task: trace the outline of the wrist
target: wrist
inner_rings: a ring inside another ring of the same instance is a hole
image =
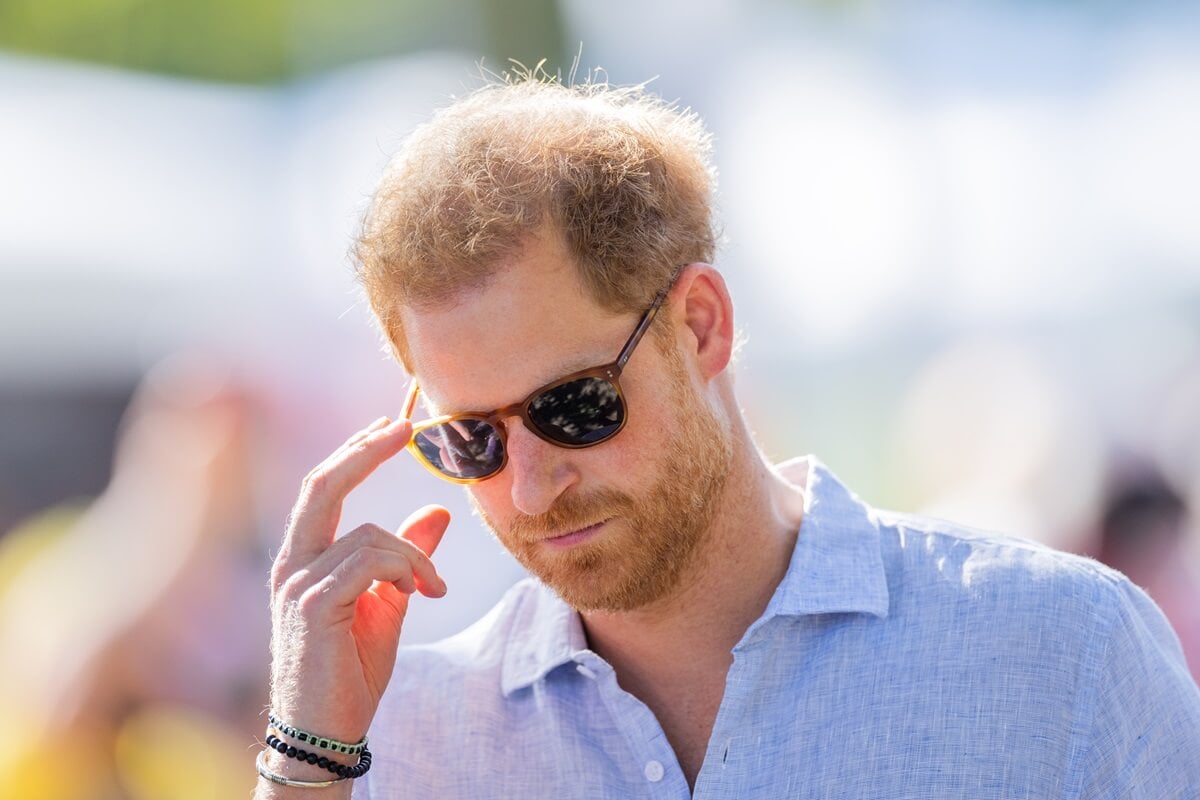
[[[290,758],[270,748],[266,748],[265,753],[261,756],[263,766],[272,773],[290,780],[315,781],[331,781],[339,777],[331,774],[326,770],[316,765]],[[351,783],[348,781],[339,781],[339,783]]]
[[[327,735],[304,729],[279,716],[274,710],[268,710],[269,731],[274,730],[280,738],[286,741],[298,742],[300,746],[313,750],[325,751],[325,755],[334,754],[341,756],[360,756],[366,749],[368,741],[366,734],[352,741],[344,741]]]
[[[266,749],[258,756],[257,769],[260,776],[271,783],[298,788],[325,788],[336,783],[350,782],[363,776],[370,769],[372,758],[365,736],[354,742],[345,742],[298,728],[271,709],[268,713],[268,724],[265,741]]]
[[[288,731],[280,730],[280,722],[299,731],[307,732],[332,741],[354,744],[364,741],[371,717],[360,713],[347,713],[347,706],[357,704],[335,703],[291,703],[278,701],[272,703],[267,714],[269,723],[281,733],[295,739]]]

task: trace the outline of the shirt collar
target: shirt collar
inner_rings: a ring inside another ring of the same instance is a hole
[[[805,489],[805,512],[787,572],[756,626],[775,616],[800,616],[833,613],[864,613],[886,618],[889,599],[877,520],[871,510],[813,456],[791,460],[776,467],[777,474]],[[580,616],[547,587],[534,581],[530,592],[523,595],[504,646],[501,688],[505,696],[535,683],[557,668],[589,652]]]
[[[573,661],[588,649],[580,615],[545,585],[530,579],[530,591],[522,595],[512,625],[507,628],[501,676],[501,689],[505,696],[533,684],[558,667]]]
[[[780,464],[776,470],[783,478],[803,486],[805,493],[805,512],[787,572],[763,615],[764,620],[777,615],[800,616],[833,613],[864,613],[883,618],[888,614],[889,597],[878,526],[874,513],[830,471],[812,455]]]

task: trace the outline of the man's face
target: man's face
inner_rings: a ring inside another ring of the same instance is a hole
[[[620,380],[628,409],[627,426],[614,438],[589,449],[571,450],[550,445],[527,430],[518,418],[506,419],[508,463],[499,474],[469,489],[473,504],[492,531],[522,564],[574,607],[585,610],[629,610],[668,596],[696,561],[720,499],[731,457],[730,436],[704,400],[682,354],[672,347],[665,352],[653,332],[639,345]],[[450,309],[402,312],[414,369],[436,413],[491,410],[523,399],[529,391],[567,373],[612,361],[637,322],[636,314],[616,315],[599,307],[584,290],[569,257],[557,240],[535,240],[481,290],[466,295]]]

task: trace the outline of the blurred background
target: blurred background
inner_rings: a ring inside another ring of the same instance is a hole
[[[725,239],[720,255],[741,319],[740,391],[761,443],[776,459],[814,452],[871,503],[1018,534],[1106,560],[1144,586],[1172,619],[1196,675],[1200,667],[1200,3],[1003,0],[950,4],[906,0],[696,0],[689,2],[315,0],[0,0],[0,720],[0,796],[18,798],[229,798],[249,791],[266,695],[266,572],[302,476],[352,433],[400,404],[406,376],[384,355],[345,255],[387,155],[433,109],[516,61],[554,71],[602,74],[615,84],[641,83],[700,112],[715,135]],[[459,630],[487,609],[522,573],[472,517],[460,493],[401,457],[386,465],[347,502],[343,530],[367,521],[395,527],[418,503],[442,502],[456,513],[438,560],[451,592],[442,602],[414,601],[403,640],[425,642]]]

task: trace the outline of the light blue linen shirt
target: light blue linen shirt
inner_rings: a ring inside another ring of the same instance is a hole
[[[1164,798],[1200,799],[1200,693],[1186,670],[1178,641],[1154,603],[1122,576],[1092,561],[1017,540],[979,536],[942,522],[878,512],[863,504],[824,467],[809,460],[807,507],[788,570],[765,611],[735,647],[723,698],[693,794],[650,708],[619,687],[613,669],[588,647],[579,615],[533,579],[518,583],[487,616],[461,634],[436,644],[403,649],[370,735],[375,766],[354,790],[356,800],[395,798],[873,798],[931,800],[942,798]]]

